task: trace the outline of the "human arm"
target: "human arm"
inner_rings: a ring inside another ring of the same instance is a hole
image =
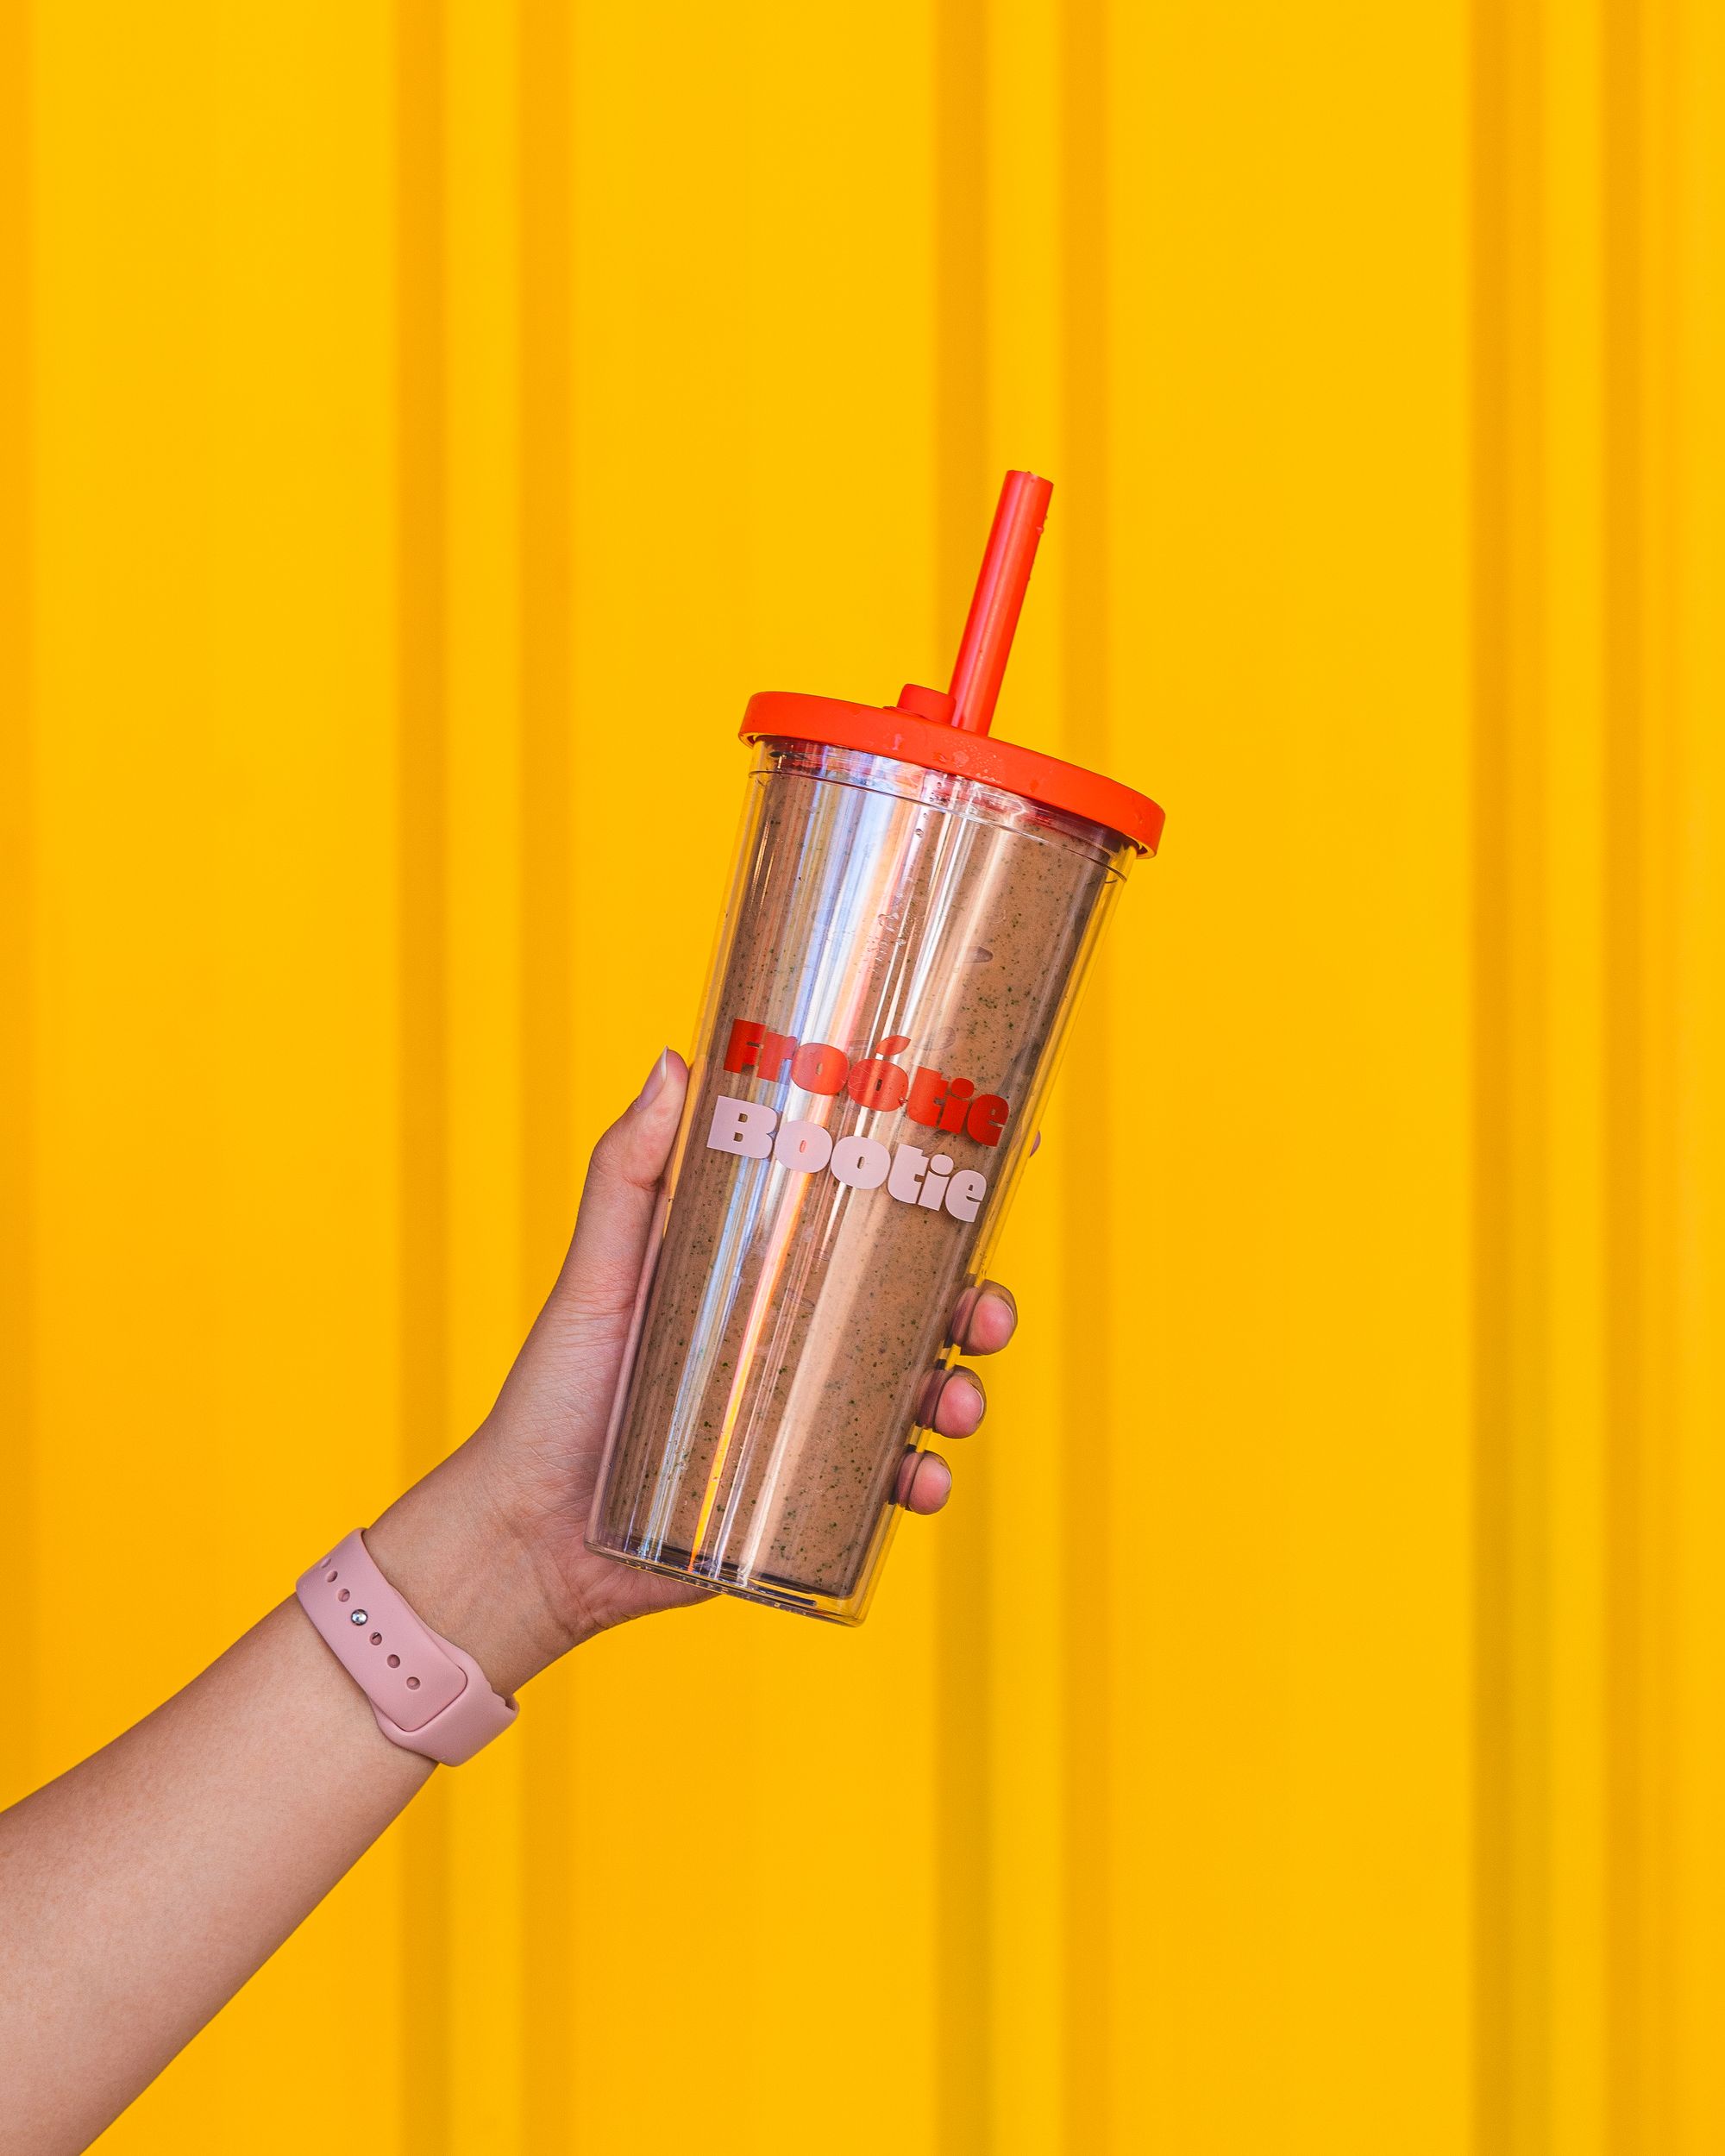
[[[279,1605],[183,1690],[98,1752],[0,1816],[0,2059],[6,2061],[0,2156],[54,2156],[84,2148],[282,1942],[430,1777],[430,1762],[385,1739],[365,1699],[292,1599]],[[681,1108],[687,1072],[669,1054],[594,1152],[574,1240],[559,1280],[482,1428],[367,1530],[370,1555],[426,1623],[472,1653],[497,1691],[511,1695],[572,1646],[627,1617],[702,1599],[698,1592],[590,1554],[581,1540],[661,1177]],[[935,1416],[945,1435],[966,1435],[982,1418],[981,1389],[963,1378],[946,1387]],[[965,1313],[969,1344],[985,1352],[1011,1332],[1010,1303],[992,1294]],[[904,1498],[913,1510],[937,1510],[947,1493],[945,1464],[930,1455],[918,1462]]]

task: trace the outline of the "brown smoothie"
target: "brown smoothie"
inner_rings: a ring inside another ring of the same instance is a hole
[[[662,1244],[593,1531],[594,1546],[758,1592],[845,1601],[859,1592],[961,1294],[983,1258],[1014,1168],[1031,1143],[1058,1033],[1117,872],[1114,835],[979,783],[851,752],[779,742],[764,757],[696,1062]],[[766,1146],[769,1135],[780,1157],[724,1148]],[[890,1155],[888,1179],[862,1187]]]

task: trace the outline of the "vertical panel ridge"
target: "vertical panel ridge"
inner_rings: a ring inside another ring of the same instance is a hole
[[[519,19],[520,235],[521,772],[522,1275],[524,1317],[529,1316],[555,1272],[574,1213],[573,1036],[571,657],[569,624],[572,602],[571,28],[568,0],[523,0]],[[546,1691],[537,1707],[524,1790],[525,1865],[532,1886],[525,1905],[523,1950],[527,1960],[524,2118],[529,2146],[549,2153],[571,2146],[576,2032],[574,1990],[576,1902],[572,1796],[574,1692],[568,1684]]]
[[[939,1573],[940,1670],[938,1702],[939,2071],[936,2144],[945,2156],[985,2156],[993,2143],[992,1921],[991,1728],[988,1626],[991,1519],[983,1482],[975,1482],[944,1528]],[[987,243],[988,9],[982,0],[940,0],[936,16],[936,424],[938,621],[954,640],[964,618],[988,511]]]
[[[1674,1158],[1673,860],[1678,851],[1672,718],[1672,312],[1668,281],[1673,213],[1671,20],[1660,0],[1606,0],[1604,20],[1603,248],[1606,580],[1603,655],[1605,713],[1605,1119],[1606,1296],[1603,1375],[1607,1498],[1605,1689],[1608,1758],[1606,1920],[1609,1996],[1606,2143],[1613,2156],[1650,2156],[1681,2147],[1671,2054],[1674,2015],[1670,1836],[1672,1824],[1670,1604],[1673,1538]]]
[[[1064,1524],[1063,1683],[1067,1792],[1064,1827],[1064,2135],[1070,2152],[1101,2152],[1112,2147],[1110,2087],[1113,1960],[1109,1916],[1112,1848],[1110,1713],[1114,1609],[1112,1551],[1097,1549],[1097,1524],[1111,1518],[1115,1403],[1108,1361],[1086,1346],[1114,1316],[1114,1259],[1107,1181],[1076,1174],[1069,1163],[1063,1176],[1062,1339],[1069,1348],[1064,1390],[1073,1428],[1088,1432],[1082,1504],[1068,1506]],[[1063,471],[1060,530],[1063,633],[1062,677],[1065,734],[1081,763],[1108,769],[1108,146],[1107,0],[1069,0],[1063,12]],[[1108,1129],[1118,1104],[1107,962],[1095,970],[1082,1018],[1088,1112]]]
[[[1498,975],[1505,914],[1502,743],[1503,727],[1503,503],[1508,421],[1504,381],[1508,93],[1503,19],[1493,0],[1478,0],[1473,10],[1473,473],[1475,1053],[1475,2140],[1479,2156],[1507,2156],[1509,2064],[1506,2049],[1507,1989],[1501,1951],[1509,1890],[1503,1760],[1508,1707],[1504,1684],[1506,1503],[1499,1467],[1504,1345],[1496,1316],[1502,1305],[1505,1131],[1499,1112],[1505,1055]]]
[[[8,1541],[5,1617],[11,1671],[7,1757],[0,1771],[0,1804],[23,1792],[35,1765],[39,1647],[35,1624],[37,1533],[33,1501],[34,1319],[34,866],[32,736],[32,398],[30,36],[28,0],[0,0],[0,1529]]]
[[[1640,726],[1640,149],[1639,7],[1634,0],[1605,0],[1603,212],[1605,580],[1603,655],[1605,730],[1604,779],[1610,835],[1604,879],[1606,1231],[1603,1388],[1606,1459],[1607,1964],[1609,1989],[1606,2145],[1612,2156],[1640,2156],[1642,1946],[1639,1920],[1644,1794],[1639,1752],[1641,1640],[1640,1484],[1638,1460],[1642,1334],[1640,1131],[1643,1111],[1640,1034],[1642,853]]]
[[[398,799],[399,1384],[402,1468],[416,1478],[441,1456],[448,1438],[448,1087],[444,954],[447,937],[446,423],[444,131],[445,28],[442,0],[400,0],[396,18],[397,780]],[[447,1812],[436,1789],[404,1824],[405,1890],[402,1938],[405,2030],[400,2061],[404,2145],[417,2156],[437,2156],[448,2145],[450,2011],[448,1971],[449,1833]]]
[[[1537,2156],[1549,2143],[1548,1142],[1545,1134],[1547,970],[1545,823],[1543,435],[1543,60],[1541,12],[1533,0],[1482,0],[1474,11],[1475,2132],[1482,2156]]]

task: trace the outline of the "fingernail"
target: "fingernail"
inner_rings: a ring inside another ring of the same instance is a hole
[[[960,1382],[975,1395],[978,1404],[977,1413],[979,1424],[987,1411],[986,1394],[980,1377],[968,1366],[960,1365],[950,1372],[950,1382]]]
[[[662,1086],[668,1073],[669,1049],[667,1047],[662,1050],[638,1095],[636,1105],[643,1107],[650,1104]]]

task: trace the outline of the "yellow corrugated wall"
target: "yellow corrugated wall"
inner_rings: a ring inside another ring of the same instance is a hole
[[[1698,2156],[1725,2143],[1725,18],[1713,1],[885,0],[869,9],[449,0],[246,6],[0,0],[0,1165],[4,1179],[0,1564],[8,1792],[70,1764],[181,1681],[481,1414],[562,1246],[587,1143],[692,1016],[742,781],[743,699],[768,685],[873,699],[943,674],[1000,472],[1028,464],[1057,486],[1001,729],[1146,786],[1170,812],[1164,856],[1133,881],[1004,1260],[1026,1316],[945,1521],[906,1527],[869,1625],[849,1636],[734,1607],[635,1626],[532,1688],[517,1734],[429,1795],[104,2145],[122,2152],[904,2151],[906,2156]]]

